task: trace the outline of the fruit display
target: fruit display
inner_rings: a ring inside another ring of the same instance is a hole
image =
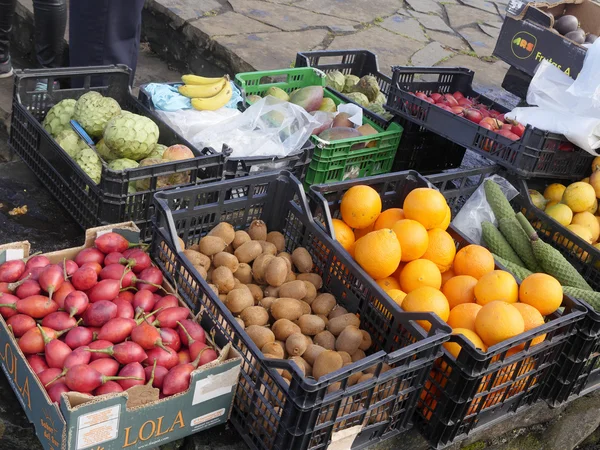
[[[478,102],[477,98],[469,98],[458,91],[453,93],[430,93],[429,95],[424,92],[408,92],[420,99],[435,105],[453,114],[464,118],[498,134],[514,141],[520,140],[526,128],[520,123],[506,119],[503,114],[493,109],[482,103]]]
[[[210,78],[190,74],[182,76],[183,85],[178,88],[180,94],[191,99],[192,107],[197,110],[206,111],[215,111],[225,106],[232,98],[233,92],[229,77],[226,75],[222,77]]]
[[[313,261],[308,251],[302,247],[297,247],[291,253],[285,252],[285,236],[277,231],[269,231],[262,220],[254,220],[246,230],[236,230],[228,222],[221,222],[204,236],[198,244],[185,249],[183,253],[222,301],[264,356],[269,359],[287,359],[294,362],[302,374],[317,381],[322,377],[343,367],[365,358],[372,342],[370,334],[361,327],[360,317],[340,306],[332,294],[322,290],[323,282],[321,276],[313,272]],[[348,382],[349,387],[372,378],[373,374],[357,372]],[[288,385],[292,377],[290,371],[279,369]],[[329,392],[340,388],[339,382],[330,387]]]
[[[10,260],[0,265],[0,313],[21,350],[52,402],[59,402],[62,393],[75,392],[95,396],[124,392],[133,387],[144,385],[158,389],[162,399],[188,390],[191,375],[196,369],[219,359],[220,351],[209,339],[206,332],[164,281],[162,271],[153,265],[142,244],[133,244],[117,232],[107,232],[96,237],[92,245],[55,264],[45,255],[36,254],[21,260]]]
[[[352,74],[346,75],[337,70],[327,73],[326,78],[327,87],[344,94],[352,101],[387,120],[391,119],[393,116],[382,107],[386,102],[386,97],[381,91],[376,77],[370,75],[366,75],[360,78]]]
[[[60,146],[96,184],[100,184],[102,171],[102,161],[107,162],[109,170],[120,171],[145,166],[194,158],[194,153],[186,146],[177,144],[168,148],[158,143],[159,135],[158,126],[149,118],[122,110],[116,101],[97,92],[91,91],[82,95],[77,101],[73,99],[65,99],[53,106],[46,115],[42,124]],[[77,121],[84,129],[89,136],[96,140],[96,152],[84,142],[72,129],[70,123],[72,119]],[[189,182],[189,172],[174,175],[158,182],[159,187],[181,184]],[[137,190],[147,190],[150,183],[149,178],[129,184],[129,193],[133,193]]]
[[[590,43],[589,44],[594,43],[598,36],[592,33],[588,33],[580,27],[579,19],[573,15],[564,14],[558,18],[554,18],[554,24],[553,31],[569,39],[578,44]]]

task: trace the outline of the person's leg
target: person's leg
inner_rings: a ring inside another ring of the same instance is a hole
[[[4,78],[13,75],[12,67],[10,59],[10,37],[12,29],[12,23],[17,0],[0,0],[0,78]]]
[[[63,52],[63,44],[67,18],[67,9],[66,0],[33,0],[35,24],[35,41],[36,57],[40,66],[45,67],[58,67],[62,66]]]

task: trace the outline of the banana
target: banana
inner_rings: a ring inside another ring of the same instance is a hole
[[[226,74],[224,77],[212,78],[203,77],[191,74],[183,75],[182,78],[183,83],[187,85],[210,85],[216,83],[220,81],[224,78],[229,82],[229,78]]]
[[[193,98],[191,101],[193,109],[212,111],[220,109],[228,103],[232,96],[232,90],[231,85],[228,81],[225,86],[219,93],[212,97],[208,98]]]
[[[183,85],[178,88],[179,93],[184,96],[190,98],[207,98],[212,97],[219,93],[224,87],[228,82],[225,78],[221,78],[220,80],[215,83],[206,85]]]

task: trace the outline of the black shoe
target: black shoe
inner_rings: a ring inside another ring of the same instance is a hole
[[[3,78],[7,78],[12,76],[13,74],[13,69],[10,57],[4,62],[0,62],[0,79]]]

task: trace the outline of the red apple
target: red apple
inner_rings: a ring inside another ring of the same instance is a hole
[[[432,104],[435,104],[434,98],[433,100],[431,97],[427,97],[422,100],[424,100]]]
[[[496,117],[499,121],[503,122],[507,122],[506,121],[504,114],[500,114]]]
[[[462,99],[458,99],[458,105],[460,106],[467,107],[471,107],[473,103],[470,99],[466,98],[460,98]]]
[[[511,124],[506,124],[506,123],[502,125],[502,129],[506,129],[511,130],[512,126]]]
[[[497,132],[497,133],[513,141],[519,140],[519,136],[518,136],[510,131],[511,130],[503,129],[502,129]]]
[[[445,94],[444,97],[447,101],[450,107],[451,106],[459,106],[458,103],[458,102],[455,97],[451,94]]]
[[[511,132],[520,137],[522,137],[525,130],[525,129],[524,125],[517,122],[512,123]]]
[[[480,125],[484,123],[488,123],[493,127],[491,128],[495,130],[497,129],[501,129],[503,124],[496,119],[491,117],[484,117],[480,122],[479,121]]]
[[[465,109],[464,112],[464,116],[469,120],[475,123],[479,123],[483,118],[482,112],[476,109]]]
[[[452,113],[453,113],[452,108],[445,104],[436,104],[436,106],[440,107],[440,108]]]
[[[442,98],[442,95],[438,93],[432,93],[430,96],[436,103]]]
[[[421,92],[418,92],[414,95],[417,97],[423,100],[427,99],[428,97],[425,93]]]
[[[480,126],[486,129],[494,131],[497,131],[490,123],[484,122],[483,121],[479,123]]]
[[[453,94],[453,97],[458,101],[462,100],[460,99],[465,99],[465,97],[461,92],[457,91]]]
[[[459,115],[463,115],[464,113],[464,108],[460,106],[453,106],[452,108],[451,106],[451,111],[455,114]]]

